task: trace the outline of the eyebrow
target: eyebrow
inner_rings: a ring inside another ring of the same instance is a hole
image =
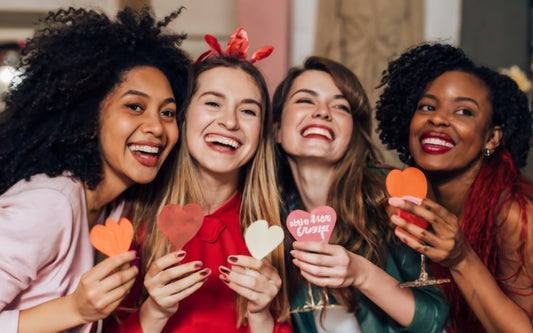
[[[318,96],[318,93],[313,90],[309,89],[300,89],[296,91],[289,97],[292,97],[297,94],[300,93],[306,93],[310,94],[314,96]],[[336,95],[333,95],[334,99],[342,99],[347,101],[347,99],[344,95],[340,94]]]
[[[455,102],[460,102],[465,101],[470,102],[474,104],[479,108],[480,107],[478,102],[474,99],[469,97],[463,97],[461,96],[454,99]],[[425,94],[421,96],[423,97],[421,98],[428,98],[432,99],[436,101],[438,100],[436,96],[429,94]]]
[[[127,91],[120,97],[123,97],[129,95],[135,95],[147,98],[149,98],[151,97],[147,94],[143,92],[136,90],[131,89]],[[167,97],[161,104],[161,105],[171,103],[177,104],[174,98],[172,97]]]
[[[262,104],[258,101],[252,98],[246,98],[242,100],[241,99],[240,104],[244,103],[245,104],[256,104],[261,110],[262,108]],[[206,91],[198,96],[199,98],[208,95],[213,95],[220,98],[225,98],[225,95],[215,91]]]

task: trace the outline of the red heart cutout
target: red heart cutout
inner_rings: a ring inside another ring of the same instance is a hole
[[[334,209],[328,206],[320,206],[313,209],[311,213],[301,210],[294,210],[287,216],[286,223],[288,229],[295,239],[301,241],[315,241],[328,242],[336,222],[337,217]]]
[[[130,248],[134,232],[132,223],[126,218],[121,218],[118,223],[112,219],[108,218],[105,223],[105,225],[95,225],[90,232],[90,238],[91,242],[96,249],[108,256],[113,256],[128,251]]]
[[[202,225],[204,216],[203,211],[200,205],[194,203],[190,203],[182,207],[176,204],[168,204],[164,206],[158,217],[158,229],[165,235],[172,245],[171,249],[172,251],[180,249],[190,240],[194,237]]]
[[[425,175],[420,169],[413,167],[408,167],[402,171],[398,169],[394,169],[387,175],[386,182],[387,191],[391,197],[403,197],[408,196],[422,199],[426,197],[427,193],[427,181]]]

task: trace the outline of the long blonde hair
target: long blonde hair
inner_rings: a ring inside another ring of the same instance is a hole
[[[253,78],[261,92],[262,103],[260,139],[257,151],[249,162],[241,168],[239,186],[242,200],[240,210],[240,228],[242,234],[250,224],[259,219],[265,219],[272,225],[281,226],[280,217],[280,198],[276,183],[274,145],[272,131],[272,116],[268,92],[265,82],[258,69],[247,61],[232,57],[224,56],[208,58],[194,65],[193,69],[195,81],[201,73],[216,67],[223,67],[236,68],[242,70]],[[167,185],[162,189],[157,189],[163,193],[157,200],[139,200],[134,207],[134,224],[138,232],[145,225],[144,239],[142,246],[142,268],[145,273],[151,263],[168,252],[170,248],[170,243],[158,229],[156,217],[164,205],[171,203],[182,205],[189,203],[202,203],[205,197],[200,184],[197,163],[191,155],[188,149],[186,140],[187,126],[187,111],[179,122],[181,126],[181,137],[178,149],[177,161],[174,165],[173,175],[169,177]],[[271,305],[272,313],[281,323],[289,318],[289,308],[286,288],[283,282],[281,289]],[[272,263],[277,269],[282,281],[285,281],[285,269],[283,244],[271,253]],[[245,323],[245,318],[247,302],[243,297],[237,296],[238,325]],[[196,80],[191,96],[196,92],[197,86]],[[151,193],[154,189],[145,191]]]

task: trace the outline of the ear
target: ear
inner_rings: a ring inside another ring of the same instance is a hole
[[[275,142],[279,144],[281,143],[280,125],[280,123],[278,122],[274,122],[273,124],[274,136]]]
[[[488,139],[484,147],[492,150],[497,148],[501,145],[501,141],[503,137],[503,131],[501,127],[499,126],[495,126],[490,130]]]

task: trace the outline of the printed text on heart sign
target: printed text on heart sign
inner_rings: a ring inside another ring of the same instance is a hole
[[[297,235],[300,237],[305,234],[315,234],[320,233],[321,238],[325,240],[324,233],[329,231],[330,224],[332,220],[330,215],[312,215],[311,220],[308,218],[304,218],[294,219],[289,221],[289,227],[297,227]],[[324,225],[314,225],[318,223],[329,223]]]

